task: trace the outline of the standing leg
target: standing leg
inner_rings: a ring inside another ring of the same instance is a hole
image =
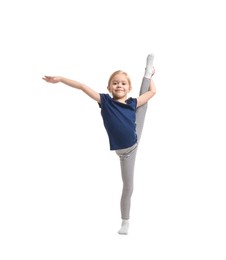
[[[118,233],[126,235],[128,233],[130,212],[131,198],[133,191],[134,172],[136,155],[137,149],[137,144],[129,148],[115,151],[120,158],[121,173],[123,184],[123,188],[121,198],[121,213],[122,223],[121,228]]]

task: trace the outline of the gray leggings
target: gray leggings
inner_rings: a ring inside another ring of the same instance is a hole
[[[137,139],[137,143],[131,147],[124,149],[116,150],[116,152],[120,159],[121,171],[122,179],[123,183],[123,187],[121,199],[121,215],[122,219],[129,219],[130,210],[131,198],[133,191],[133,187],[134,171],[136,155],[139,141],[140,141],[141,136],[144,124],[145,115],[147,110],[147,103],[137,108],[136,115],[136,125]],[[150,86],[150,79],[144,77],[142,81],[141,87],[140,90],[140,95],[148,91]]]

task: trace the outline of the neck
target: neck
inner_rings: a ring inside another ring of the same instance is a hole
[[[125,102],[127,99],[127,97],[125,97],[121,98],[113,97],[113,99],[121,103],[127,103]]]

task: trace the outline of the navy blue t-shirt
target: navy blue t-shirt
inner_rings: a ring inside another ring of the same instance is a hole
[[[104,125],[106,129],[109,139],[110,146],[110,150],[114,150],[127,148],[132,146],[137,142],[136,127],[136,113],[137,99],[133,98],[126,99],[126,104],[120,102],[115,100],[108,94],[100,94],[101,99],[101,103],[99,105],[101,109],[101,113],[103,120]]]

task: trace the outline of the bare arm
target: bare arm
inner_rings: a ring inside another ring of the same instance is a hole
[[[155,85],[153,80],[151,78],[150,83],[150,87],[149,91],[148,91],[141,95],[137,98],[137,107],[141,106],[148,102],[156,93],[156,90]]]
[[[77,81],[62,77],[56,76],[44,76],[42,79],[49,83],[58,83],[60,82],[71,87],[81,90],[90,97],[95,100],[99,103],[100,103],[100,94],[89,87],[83,84],[84,83],[77,82]]]

